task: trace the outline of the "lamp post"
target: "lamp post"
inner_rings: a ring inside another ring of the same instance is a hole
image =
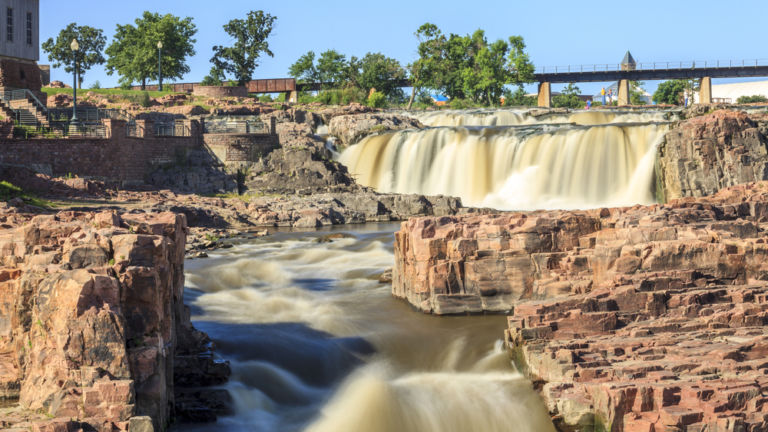
[[[158,41],[157,45],[158,51],[158,65],[159,87],[159,91],[163,91],[162,80],[161,57],[162,48],[163,46],[162,41]]]
[[[78,67],[77,56],[79,48],[79,45],[76,39],[73,39],[71,43],[70,47],[73,52],[74,58],[74,64],[75,68],[74,72],[73,95],[73,115],[71,120],[71,124],[77,124],[77,114],[76,110],[77,106],[77,95],[78,73]]]

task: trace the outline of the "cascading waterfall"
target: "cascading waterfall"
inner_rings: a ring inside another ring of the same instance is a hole
[[[347,166],[358,182],[382,192],[440,194],[460,197],[465,205],[497,208],[502,210],[567,209],[654,203],[652,184],[656,147],[669,126],[661,123],[618,123],[595,126],[548,123],[528,126],[449,126],[371,136],[345,150],[338,159]],[[644,121],[659,118],[660,113],[620,114],[609,112],[572,113],[570,122],[604,119]],[[475,119],[472,113],[461,121],[495,123],[509,120],[520,112],[487,112]],[[450,113],[442,121],[452,121],[460,118],[458,114]]]
[[[659,122],[667,121],[676,114],[672,111],[666,111],[662,110],[650,112],[593,110],[568,113],[554,113],[542,112],[537,115],[535,110],[510,110],[488,109],[478,109],[474,110],[457,110],[404,113],[417,119],[423,124],[430,127],[453,126],[505,126],[545,124],[559,124],[574,123],[580,125],[596,125],[612,123],[636,123]]]

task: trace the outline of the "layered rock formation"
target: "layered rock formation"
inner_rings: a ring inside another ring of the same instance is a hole
[[[723,188],[748,182],[768,180],[768,119],[764,115],[750,114],[740,111],[719,110],[710,114],[694,117],[681,123],[666,135],[664,142],[660,145],[657,160],[657,189],[662,200],[666,200],[689,196],[703,196],[712,194]]]
[[[17,400],[22,409],[4,413],[0,427],[32,427],[42,430],[146,430],[165,428],[174,413],[188,417],[207,409],[200,405],[191,406],[192,413],[174,408],[174,391],[183,391],[174,384],[183,376],[206,377],[208,383],[222,383],[229,373],[228,364],[213,362],[207,337],[191,326],[188,311],[182,301],[184,283],[183,264],[187,228],[184,216],[170,213],[152,214],[83,213],[71,212],[33,216],[5,206],[0,211],[0,329],[0,399]]]
[[[706,431],[764,430],[768,425],[765,354],[768,350],[768,242],[765,232],[768,221],[768,181],[725,189],[708,198],[674,200],[666,205],[584,211],[411,219],[396,235],[393,292],[423,310],[438,313],[513,309],[505,339],[525,373],[543,386],[542,393],[560,429],[632,431]]]
[[[366,136],[373,133],[409,129],[419,129],[424,127],[419,121],[411,117],[405,115],[390,113],[366,113],[368,114],[345,115],[333,117],[328,125],[330,134],[336,136],[345,147],[356,143]]]

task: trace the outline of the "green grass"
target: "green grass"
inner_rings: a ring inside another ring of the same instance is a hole
[[[28,193],[26,193],[20,188],[6,181],[0,181],[0,201],[8,201],[14,198],[21,198],[26,204],[44,208],[50,208],[55,206],[51,201],[45,200]]]

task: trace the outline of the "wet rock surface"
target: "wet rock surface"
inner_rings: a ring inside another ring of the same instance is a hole
[[[182,303],[184,281],[183,266],[187,228],[185,216],[171,213],[122,214],[112,211],[89,213],[70,211],[35,216],[15,209],[0,209],[0,294],[0,398],[17,406],[3,412],[3,426],[51,430],[162,430],[173,415],[174,393],[190,386],[188,377],[196,377],[195,386],[219,384],[228,377],[228,365],[214,362],[209,338],[191,326],[188,309]],[[151,417],[149,425],[141,416]]]
[[[711,197],[678,199],[664,205],[587,211],[519,213],[410,219],[396,235],[393,294],[407,299],[418,308],[435,313],[450,313],[511,310],[505,340],[519,366],[536,383],[561,430],[690,431],[766,430],[766,353],[768,349],[768,181],[726,188]]]
[[[388,131],[392,131],[408,129],[420,129],[424,127],[419,121],[406,115],[391,113],[368,113],[364,114],[344,115],[333,117],[328,125],[330,134],[336,136],[345,147],[356,143],[369,134]]]

